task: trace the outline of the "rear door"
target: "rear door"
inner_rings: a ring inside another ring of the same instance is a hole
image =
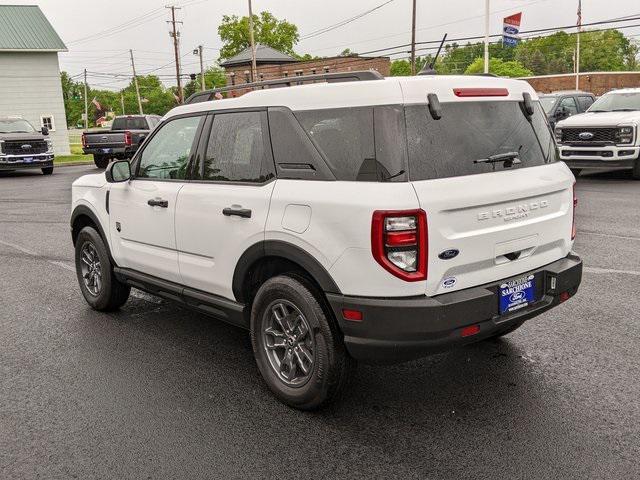
[[[175,232],[175,215],[178,193],[185,184],[190,160],[197,144],[204,116],[197,115],[172,119],[165,123],[150,139],[134,163],[134,178],[128,182],[112,184],[110,192],[110,233],[115,257],[119,266],[134,269],[153,276],[175,282],[181,282],[179,274]]]
[[[406,111],[410,176],[422,209],[427,213],[429,259],[428,268],[427,295],[432,295],[479,285],[507,278],[550,263],[568,254],[572,244],[571,237],[573,200],[572,187],[574,179],[565,165],[556,161],[555,146],[542,109],[538,104],[530,123],[516,101],[485,101],[442,103],[442,119],[434,121],[425,105],[407,106]],[[515,152],[519,162],[509,167],[505,162],[491,163],[473,163],[499,153]],[[454,256],[443,252],[459,252]]]
[[[184,285],[233,300],[232,281],[234,271],[240,257],[250,246],[264,240],[264,231],[271,197],[275,184],[274,166],[268,134],[267,111],[244,111],[218,113],[208,120],[201,144],[201,157],[193,176],[199,179],[188,183],[179,192],[176,213],[176,230],[179,266]]]

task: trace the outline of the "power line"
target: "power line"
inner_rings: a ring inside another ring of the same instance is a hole
[[[341,27],[359,19],[374,12],[387,5],[391,3],[396,0],[388,0],[383,3],[366,11],[360,13],[352,17],[343,20],[335,24],[313,31],[306,35],[301,36],[300,40],[304,40],[318,36]]]

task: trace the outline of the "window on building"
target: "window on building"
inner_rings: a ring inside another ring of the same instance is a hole
[[[55,131],[55,124],[53,115],[46,115],[40,117],[41,119],[41,125],[42,127],[46,127],[49,131]]]

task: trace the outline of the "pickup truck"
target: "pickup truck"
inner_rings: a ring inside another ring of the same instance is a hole
[[[560,151],[560,157],[577,176],[582,170],[597,170],[630,169],[634,179],[640,180],[640,137],[638,130],[640,123],[640,88],[615,90],[607,93],[601,97],[583,114],[575,115],[558,123],[555,129],[555,135]]]
[[[540,102],[547,115],[548,121],[553,129],[556,123],[569,117],[577,114],[584,113],[594,102],[596,98],[592,93],[577,91],[558,91],[547,94],[542,94],[539,96]]]
[[[54,157],[52,141],[47,137],[49,133],[46,127],[37,130],[27,121],[18,117],[0,117],[0,171],[11,171],[21,169],[40,169],[44,175],[51,175],[53,171],[53,163]]]
[[[142,142],[160,121],[161,117],[154,115],[128,115],[115,117],[110,130],[96,130],[83,133],[82,138],[83,151],[85,155],[92,154],[97,168],[105,168],[111,159],[131,159]]]

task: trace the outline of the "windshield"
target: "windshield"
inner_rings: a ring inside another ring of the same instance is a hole
[[[25,120],[21,119],[0,119],[0,133],[30,133],[35,132],[35,130],[30,123]]]
[[[596,100],[588,110],[588,112],[596,112],[629,111],[640,110],[640,92],[631,92],[627,93],[610,93],[603,96]]]
[[[495,171],[530,167],[556,161],[556,147],[543,110],[537,101],[534,106],[534,113],[529,121],[525,115],[518,101],[484,101],[480,102],[454,102],[441,104],[442,111],[440,120],[433,120],[426,105],[406,106],[406,117],[410,180],[424,180],[485,173]],[[486,160],[501,154],[512,159],[515,155],[521,161],[508,165],[512,162]],[[485,162],[474,163],[474,160],[484,160]]]
[[[550,96],[543,96],[539,97],[542,107],[547,114],[549,114],[553,108],[556,102],[557,98],[558,97]]]

